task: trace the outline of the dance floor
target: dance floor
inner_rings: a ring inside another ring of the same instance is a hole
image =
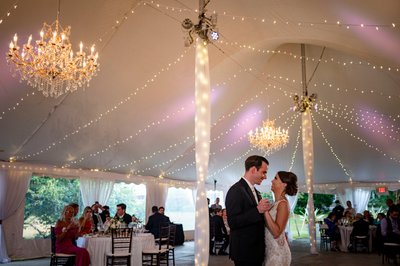
[[[299,266],[314,266],[320,265],[345,266],[364,265],[362,266],[381,265],[381,257],[376,253],[356,253],[358,254],[350,253],[324,251],[316,255],[309,255],[309,245],[307,240],[296,240],[291,243],[292,259],[292,265]],[[176,249],[176,266],[194,266],[194,242],[190,242],[185,242],[183,246],[178,246]],[[29,260],[21,261],[17,261],[7,264],[11,266],[45,266],[49,265],[49,258],[44,259]],[[209,266],[231,266],[235,265],[228,259],[228,256],[211,256],[209,262]]]

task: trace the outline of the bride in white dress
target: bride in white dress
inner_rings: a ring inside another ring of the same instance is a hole
[[[272,182],[271,190],[273,190],[275,201],[270,210],[265,212],[264,216],[266,221],[267,229],[265,232],[266,252],[264,264],[266,266],[289,266],[291,262],[291,253],[285,234],[285,229],[290,213],[290,206],[285,196],[287,195],[294,196],[297,192],[297,176],[291,172],[279,171]]]

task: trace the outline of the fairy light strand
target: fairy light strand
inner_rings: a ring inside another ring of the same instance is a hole
[[[335,152],[332,146],[328,140],[327,139],[324,133],[317,122],[312,114],[311,113],[311,118],[321,134],[321,135],[328,147],[329,147],[330,151],[335,158],[345,174],[348,176],[350,184],[352,181],[352,175],[353,175],[350,170],[346,168],[342,162],[342,161]]]
[[[173,63],[169,63],[167,67],[163,68],[153,75],[145,82],[143,86],[135,88],[128,96],[122,99],[111,108],[97,115],[97,117],[82,125],[65,134],[63,138],[52,142],[52,143],[42,148],[38,151],[24,156],[20,156],[16,155],[16,159],[22,160],[34,157],[48,151],[52,149],[56,146],[64,142],[71,137],[77,134],[82,130],[90,127],[96,123],[102,120],[104,117],[117,110],[123,105],[128,102],[134,99],[136,95],[150,87],[152,83],[156,81],[161,74],[170,70],[172,66],[174,66],[181,62],[188,50],[185,50],[184,53],[179,56]]]
[[[19,0],[18,0],[16,1],[15,1],[13,5],[9,8],[8,9],[5,14],[1,17],[0,18],[0,25],[13,14],[18,7],[18,4]]]

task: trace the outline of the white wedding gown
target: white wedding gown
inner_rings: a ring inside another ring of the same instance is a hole
[[[291,254],[289,246],[285,236],[284,230],[279,237],[275,239],[268,229],[266,227],[265,234],[266,252],[265,256],[265,260],[263,265],[268,266],[290,266],[291,260]],[[273,207],[271,208],[269,212],[273,220],[276,220],[277,209],[278,203],[284,200],[281,200],[274,203]],[[290,208],[289,207],[288,203],[285,204]],[[286,203],[281,203],[284,204]]]

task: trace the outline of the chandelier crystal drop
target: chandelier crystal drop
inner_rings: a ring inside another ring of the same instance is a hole
[[[263,126],[260,128],[256,128],[255,132],[251,131],[250,130],[248,138],[250,143],[253,147],[265,152],[265,154],[269,155],[275,151],[279,150],[285,147],[289,140],[288,130],[281,129],[280,127],[276,128],[275,125],[275,121],[271,120],[263,121]]]
[[[81,41],[80,46],[80,50],[74,54],[69,38],[71,27],[62,28],[57,19],[52,25],[44,23],[39,39],[32,43],[32,35],[29,36],[27,43],[22,46],[22,48],[17,45],[18,38],[16,33],[9,46],[9,51],[7,54],[7,62],[11,66],[13,74],[19,73],[21,81],[26,81],[28,85],[32,86],[42,92],[44,96],[48,96],[56,98],[65,93],[72,92],[85,85],[89,87],[89,82],[99,69],[98,58],[98,53],[95,53],[94,44],[91,48],[90,55],[87,55],[83,50],[83,45]]]

